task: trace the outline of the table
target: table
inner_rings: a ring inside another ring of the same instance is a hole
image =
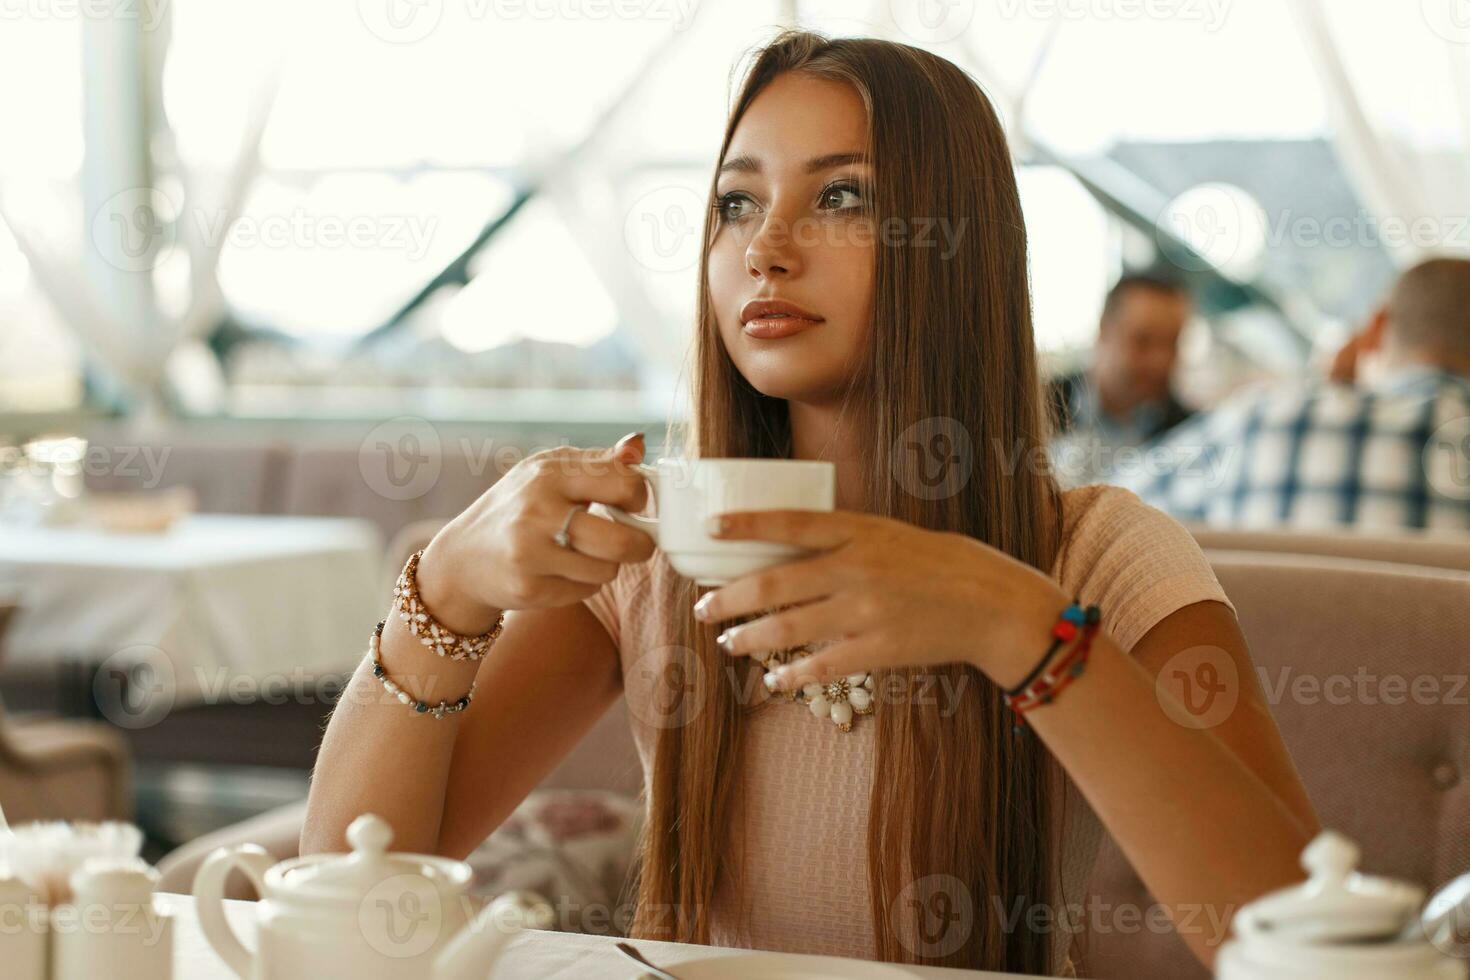
[[[135,693],[98,707],[111,720],[128,728],[175,707],[287,696],[319,675],[348,671],[362,656],[371,627],[387,608],[380,534],[371,523],[357,519],[251,515],[189,515],[162,533],[123,533],[83,527],[0,527],[0,589],[18,588],[22,603],[7,640],[7,663],[20,667],[83,660],[131,680]],[[138,691],[150,694],[151,700],[137,701]],[[102,701],[103,684],[93,687]]]
[[[639,975],[636,968],[614,949],[616,938],[538,930],[527,930],[511,939],[489,980],[632,980]],[[155,898],[156,907],[175,916],[175,980],[235,980],[235,976],[220,960],[199,931],[193,896],[159,893]],[[749,951],[675,943],[639,940],[635,944],[653,963],[674,968],[678,963],[704,956],[739,954]],[[1020,975],[934,967],[901,967],[921,980],[999,980]],[[255,902],[226,901],[226,916],[246,944],[251,945]]]

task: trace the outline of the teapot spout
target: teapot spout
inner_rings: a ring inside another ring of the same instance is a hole
[[[435,957],[431,980],[485,980],[511,940],[524,928],[551,928],[554,920],[553,911],[549,903],[532,893],[510,892],[496,898],[456,935],[445,946]]]

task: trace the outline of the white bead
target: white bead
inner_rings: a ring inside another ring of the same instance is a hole
[[[409,704],[412,700],[409,695],[405,692],[400,691],[397,696],[399,701],[404,704]]]
[[[415,617],[416,621],[422,622],[427,621],[427,616],[423,613],[418,613]]]
[[[812,698],[809,704],[809,708],[812,714],[817,717],[827,717],[830,707],[829,702],[823,697],[819,695]]]
[[[863,687],[870,691],[874,690],[874,679],[872,675],[868,673],[863,683]]]
[[[862,684],[867,676],[865,672],[858,672],[847,675],[847,680],[850,686],[856,687]]]
[[[817,683],[810,683],[803,686],[803,692],[807,697],[812,698],[818,697],[822,695],[825,689],[824,685]]]
[[[866,709],[871,702],[871,694],[866,688],[858,687],[850,690],[848,697],[849,702],[854,709],[861,710]]]
[[[763,683],[767,690],[774,692],[777,688],[777,679],[774,673],[767,672],[763,676]]]
[[[851,705],[846,702],[836,702],[831,705],[830,714],[833,721],[839,725],[850,724],[853,716],[853,710]]]

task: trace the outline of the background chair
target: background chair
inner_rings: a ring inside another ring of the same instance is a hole
[[[117,731],[102,723],[55,718],[42,715],[9,717],[0,702],[0,796],[9,823],[59,819],[88,820],[127,819],[131,816],[130,758],[126,742]],[[3,653],[5,628],[18,610],[16,603],[0,597],[0,653]]]
[[[1186,524],[1200,546],[1206,550],[1249,551],[1350,558],[1470,571],[1470,534],[1438,531],[1367,532],[1348,530],[1336,533],[1288,529],[1250,530],[1223,529],[1196,524]]]
[[[1273,713],[1324,827],[1340,830],[1362,845],[1364,871],[1404,878],[1432,888],[1470,869],[1470,714],[1470,573],[1383,562],[1218,550],[1207,553],[1224,588],[1234,602]],[[1175,934],[1121,929],[1095,931],[1087,936],[1083,975],[1101,978],[1207,977]],[[1151,907],[1153,900],[1115,844],[1109,839],[1101,851],[1088,894],[1106,909]]]

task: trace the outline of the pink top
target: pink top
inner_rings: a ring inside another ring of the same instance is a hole
[[[746,718],[742,782],[745,852],[743,897],[727,881],[717,888],[712,911],[712,942],[717,945],[871,958],[874,946],[864,859],[873,750],[871,718],[857,718],[848,734],[796,704],[776,699]],[[1066,592],[1101,607],[1104,627],[1123,650],[1129,650],[1151,627],[1179,608],[1208,599],[1230,604],[1196,542],[1181,524],[1122,488],[1088,485],[1063,493],[1063,541],[1052,573]],[[647,785],[651,775],[658,720],[652,685],[660,673],[639,660],[666,648],[671,569],[660,552],[649,562],[624,566],[619,576],[586,601],[620,650],[628,712]],[[1078,902],[1087,886],[1102,833],[1100,822],[1068,779],[1060,866],[1063,901]],[[1058,928],[1057,963],[1062,961],[1070,935]],[[739,929],[742,898],[748,930]]]

